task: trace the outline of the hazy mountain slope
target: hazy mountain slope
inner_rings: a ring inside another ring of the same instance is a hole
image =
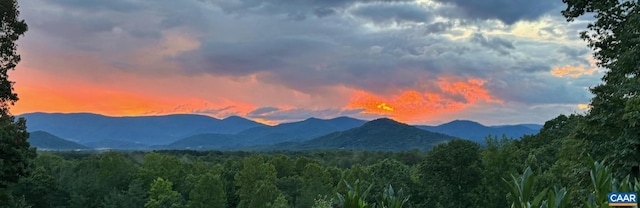
[[[110,149],[129,150],[138,150],[147,149],[148,145],[134,142],[119,140],[102,140],[98,141],[94,141],[83,143],[81,144],[97,149]]]
[[[448,123],[436,126],[427,126],[421,125],[415,126],[421,129],[445,134],[478,142],[484,144],[486,136],[491,135],[500,137],[504,134],[508,137],[519,138],[526,134],[534,134],[539,131],[522,125],[509,125],[489,127],[473,121],[463,120],[455,120]]]
[[[168,145],[155,147],[153,148],[160,149],[189,149],[202,150],[215,149],[219,150],[226,149],[233,149],[238,148],[243,146],[236,140],[234,135],[214,134],[199,134],[182,139]]]
[[[90,148],[74,142],[58,137],[47,132],[41,131],[36,131],[31,133],[30,131],[28,141],[32,146],[36,147],[41,150],[65,150],[86,149],[90,149]]]
[[[197,134],[208,133],[212,133],[233,134],[247,129],[264,125],[253,121],[238,117],[232,117],[222,120],[206,116],[198,115],[184,115],[180,114],[161,116],[112,117],[86,113],[73,113],[69,114],[53,113],[32,113],[19,116],[27,118],[27,126],[30,131],[46,131],[59,136],[84,143],[89,142],[95,142],[103,140],[117,140],[142,143],[147,144],[164,144],[173,142],[183,138]]]

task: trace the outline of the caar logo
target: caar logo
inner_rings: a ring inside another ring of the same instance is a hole
[[[609,206],[626,206],[630,207],[639,205],[638,204],[638,194],[636,193],[629,192],[621,193],[617,193],[613,192],[615,193],[609,193],[608,196],[608,200]]]

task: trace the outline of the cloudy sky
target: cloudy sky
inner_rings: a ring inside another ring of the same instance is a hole
[[[181,113],[203,114],[219,118],[236,115],[271,124],[305,119],[309,117],[328,118],[348,116],[366,119],[386,117],[413,124],[437,124],[457,119],[475,120],[487,125],[525,123],[541,123],[558,115],[583,111],[591,97],[588,88],[599,83],[604,71],[595,66],[590,50],[577,34],[587,26],[585,20],[568,23],[559,13],[565,7],[560,0],[393,0],[377,1],[355,0],[111,0],[19,0],[21,17],[29,23],[29,32],[18,42],[23,61],[11,76],[21,100],[11,109],[14,114],[33,112],[90,112],[113,116],[154,115]]]

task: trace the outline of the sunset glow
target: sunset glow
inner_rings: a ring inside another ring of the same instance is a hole
[[[407,122],[426,117],[432,117],[447,113],[458,112],[479,102],[489,102],[498,103],[503,102],[498,99],[492,97],[487,90],[482,88],[485,81],[477,79],[470,79],[466,81],[453,81],[444,78],[437,81],[440,88],[440,93],[432,92],[421,92],[413,90],[408,90],[398,95],[388,97],[384,97],[362,91],[356,93],[347,107],[357,109],[364,109],[363,113],[372,114],[391,117],[391,118]]]
[[[585,75],[592,75],[595,71],[595,69],[586,69],[578,67],[565,66],[567,67],[562,67],[554,68],[551,72],[552,75],[558,77],[571,77],[576,78]]]
[[[36,112],[87,112],[113,116],[161,115],[178,113],[207,115],[218,118],[241,116],[260,122],[270,124],[303,120],[310,117],[327,118],[346,116],[365,119],[388,117],[409,123],[440,122],[457,119],[468,119],[490,124],[523,123],[541,123],[560,114],[586,109],[591,96],[587,89],[599,83],[603,72],[596,65],[588,48],[558,12],[548,7],[525,15],[520,12],[494,11],[489,8],[474,8],[482,11],[465,16],[454,15],[468,10],[464,2],[449,4],[431,0],[408,1],[401,4],[394,2],[362,2],[348,1],[332,4],[313,1],[293,4],[268,4],[261,8],[240,0],[237,7],[217,1],[134,1],[87,4],[76,1],[33,1],[21,1],[21,16],[29,25],[29,30],[18,43],[22,61],[15,71],[9,73],[21,100],[11,109],[13,114]],[[332,12],[317,13],[319,7]],[[460,26],[467,19],[475,20]],[[496,14],[487,16],[473,14]]]

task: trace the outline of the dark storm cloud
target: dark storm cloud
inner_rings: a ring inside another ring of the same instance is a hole
[[[515,48],[512,42],[498,37],[486,37],[483,35],[479,33],[475,33],[471,36],[470,41],[479,44],[484,47],[494,50],[502,55],[508,55],[510,50],[514,50]]]
[[[555,51],[559,54],[567,59],[574,60],[585,65],[590,65],[589,60],[585,59],[590,55],[591,55],[592,51],[585,47],[577,47],[561,46]]]
[[[430,22],[433,18],[432,14],[425,8],[415,3],[376,3],[374,4],[367,4],[356,7],[356,8],[350,12],[355,15],[372,21],[378,23],[384,23],[393,22],[397,23],[410,22]]]
[[[436,0],[434,1],[453,5],[457,8],[451,11],[452,7],[442,11],[444,15],[461,17],[461,18],[485,20],[492,19],[497,19],[507,24],[512,24],[520,20],[535,20],[544,15],[551,12],[555,12],[559,14],[559,9],[563,6],[561,1],[553,0],[472,0]]]
[[[448,30],[455,25],[451,22],[435,22],[425,26],[425,35],[428,34],[436,34],[441,33]]]
[[[122,12],[131,12],[139,10],[143,7],[141,2],[132,0],[110,0],[106,1],[102,0],[51,0],[47,3],[57,4],[66,7],[76,9],[86,10],[95,12],[98,11],[102,11],[106,10]]]
[[[275,71],[282,70],[288,67],[297,66],[296,62],[300,61],[307,58],[312,59],[311,55],[316,54],[320,54],[332,48],[330,43],[308,38],[300,37],[280,37],[282,38],[271,39],[267,41],[250,41],[239,43],[220,42],[216,41],[207,42],[198,50],[185,53],[176,59],[182,62],[192,72],[202,72],[241,76],[263,71]]]
[[[221,8],[224,12],[239,15],[250,13],[265,14],[273,15],[276,14],[286,14],[290,16],[295,16],[306,19],[307,15],[313,15],[321,18],[335,13],[357,3],[384,2],[411,2],[415,0],[332,0],[303,0],[295,1],[273,0],[201,0],[201,1],[211,3]]]
[[[314,14],[318,17],[323,17],[331,15],[336,13],[337,12],[333,9],[329,8],[318,8],[314,9]]]

